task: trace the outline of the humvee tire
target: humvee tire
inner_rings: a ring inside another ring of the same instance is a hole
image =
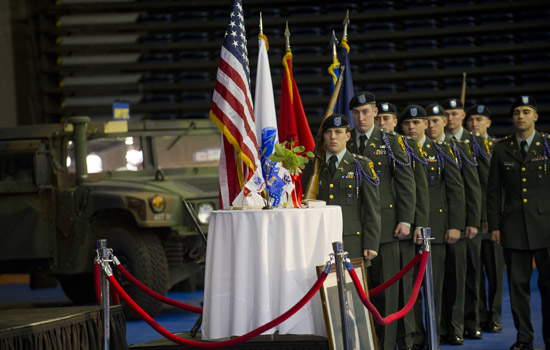
[[[136,228],[130,229],[123,227],[115,227],[110,229],[105,233],[108,247],[113,249],[113,253],[129,273],[145,285],[156,292],[164,296],[167,294],[168,266],[163,247],[158,237],[153,233],[145,231],[140,231]],[[161,302],[146,294],[133,284],[127,280],[115,269],[113,272],[115,277],[119,283],[134,301],[145,311],[152,316],[157,315],[162,307]],[[127,319],[140,319],[139,315],[134,312],[122,301],[125,315]]]

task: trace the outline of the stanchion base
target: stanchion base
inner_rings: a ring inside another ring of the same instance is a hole
[[[313,335],[295,335],[291,334],[285,335],[275,334],[273,335],[260,335],[240,345],[230,348],[233,349],[264,349],[268,350],[273,349],[285,349],[322,350],[329,349],[327,338],[325,337]],[[165,338],[162,338],[143,343],[131,345],[128,349],[139,350],[160,350],[191,349],[182,345],[176,344]],[[189,332],[174,333],[177,336],[184,339],[195,340],[201,340],[201,332],[198,332],[194,339]]]

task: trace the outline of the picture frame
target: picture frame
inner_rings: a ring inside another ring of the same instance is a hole
[[[349,275],[345,277],[346,285],[346,292],[349,308],[349,335],[351,338],[351,344],[353,349],[373,350],[378,350],[378,344],[374,329],[374,322],[371,314],[362,302]],[[334,264],[320,290],[328,343],[331,350],[343,349],[342,336],[342,330],[340,309],[338,291],[337,278]],[[368,298],[368,289],[364,261],[362,258],[355,258],[350,260],[352,265],[360,280]],[[318,276],[322,273],[324,266],[316,266]],[[346,270],[344,274],[349,274]]]

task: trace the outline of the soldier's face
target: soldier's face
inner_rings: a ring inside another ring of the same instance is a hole
[[[535,110],[531,107],[524,106],[522,107],[518,107],[514,109],[513,114],[513,120],[516,131],[530,131],[534,129],[535,122],[538,120],[538,115]]]
[[[385,129],[387,131],[394,131],[395,128],[397,124],[397,120],[395,116],[392,114],[377,114],[374,119],[374,123],[377,127]]]
[[[374,124],[374,119],[378,111],[375,105],[371,104],[367,104],[362,106],[356,107],[351,110],[355,125],[355,128],[358,132],[363,133],[367,132]]]
[[[453,109],[451,110],[445,110],[445,115],[447,118],[447,124],[446,128],[451,132],[458,131],[462,125],[463,121],[465,117],[465,113],[463,109]]]
[[[445,127],[447,124],[447,118],[439,116],[431,116],[427,118],[428,120],[428,127],[426,131],[426,133],[430,139],[437,140],[438,140],[443,136]]]
[[[346,132],[346,128],[328,128],[323,134],[326,149],[332,154],[337,154],[345,149],[347,141],[349,140],[351,136],[350,132]]]
[[[421,140],[424,136],[428,125],[428,121],[424,119],[409,119],[402,122],[401,127],[405,136],[412,137],[417,140]]]
[[[490,127],[491,123],[491,119],[487,118],[486,116],[476,115],[472,115],[467,119],[466,124],[467,129],[473,132],[478,133],[482,136],[485,137],[487,134],[487,129]]]

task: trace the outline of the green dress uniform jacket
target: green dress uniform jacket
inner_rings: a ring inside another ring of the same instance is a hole
[[[378,187],[370,182],[365,176],[375,177],[376,175],[372,169],[372,162],[366,158],[346,152],[332,178],[329,173],[326,158],[322,161],[319,171],[319,182],[317,199],[326,201],[327,205],[338,205],[342,207],[343,221],[343,238],[344,248],[348,253],[350,258],[363,257],[363,249],[378,251],[379,246],[381,221],[379,207],[380,203]],[[314,161],[310,161],[304,171],[302,182],[307,185]],[[358,175],[356,161],[361,165],[362,173]],[[358,184],[358,177],[361,177],[361,185]]]
[[[386,144],[383,139],[383,130],[375,127],[369,139],[362,155],[370,159],[374,164],[375,171],[380,179],[379,189],[380,193],[380,206],[382,218],[382,229],[380,243],[394,242],[396,239],[393,234],[396,226],[398,222],[414,223],[415,203],[415,183],[413,171],[411,166],[404,166],[390,159]],[[405,148],[400,145],[398,140],[399,136],[395,132],[389,131],[385,133],[392,152],[397,160],[403,163],[408,163],[409,161]],[[359,148],[356,142],[356,129],[351,131],[351,137],[347,144],[347,148],[351,153],[359,154]]]
[[[445,234],[448,229],[456,229],[464,231],[466,219],[464,187],[460,171],[456,162],[454,154],[451,152],[450,143],[443,141],[435,141],[427,138],[422,149],[428,162],[426,169],[428,183],[430,207],[429,218],[429,227],[431,227],[432,235],[434,239],[431,243],[440,244],[445,244]]]
[[[535,131],[535,135],[525,159],[523,160],[518,147],[515,135],[510,135],[498,141],[491,160],[488,190],[488,209],[489,231],[501,230],[501,243],[505,248],[531,250],[545,248],[550,248],[550,163],[548,149],[545,153],[545,144],[548,144],[548,135]]]
[[[481,217],[481,209],[482,203],[481,186],[477,169],[477,163],[473,156],[469,140],[465,141],[454,140],[446,136],[446,141],[450,143],[461,167],[461,171],[464,183],[466,206],[466,226],[480,227]],[[468,137],[467,131],[465,131],[462,137]]]
[[[495,145],[495,140],[489,135],[487,139],[481,138],[477,133],[475,139],[472,134],[471,143],[476,142],[478,146],[474,146],[478,149],[474,151],[478,164],[477,168],[482,192],[481,218],[481,222],[488,222],[487,213],[487,191],[489,179],[490,158],[494,151]],[[480,230],[479,234],[482,239],[490,239],[490,234],[487,232],[483,232]]]
[[[414,220],[414,224],[410,231],[413,231],[415,227],[428,227],[429,223],[429,197],[427,176],[425,163],[427,162],[421,147],[419,143],[416,139],[402,136],[410,147],[412,162],[412,164],[415,182],[416,196],[416,204]]]

